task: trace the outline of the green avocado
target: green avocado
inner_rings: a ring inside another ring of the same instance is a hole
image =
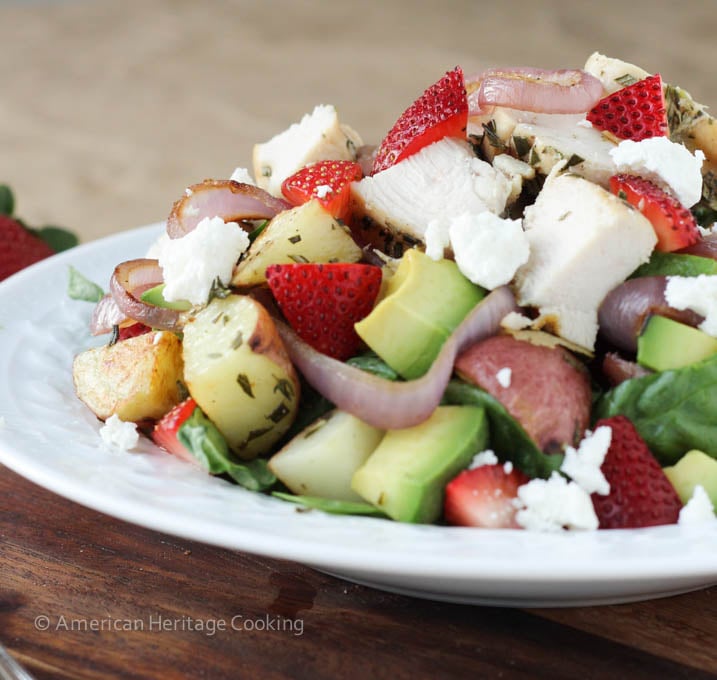
[[[170,302],[165,299],[163,293],[165,284],[160,284],[147,290],[141,294],[140,299],[145,302],[154,306],[172,309],[180,311],[186,311],[191,309],[191,303],[184,301],[176,301]]]
[[[637,362],[645,367],[658,371],[682,368],[707,358],[717,353],[717,339],[698,329],[658,315],[650,316],[637,341]]]
[[[412,523],[432,523],[439,519],[442,513],[445,485],[468,465],[475,454],[486,448],[488,439],[488,421],[482,408],[471,406],[439,406],[427,420],[417,426],[387,432],[376,449],[352,477],[351,487],[360,496],[395,520]]]
[[[455,262],[448,260],[434,261],[419,250],[412,249],[405,252],[394,275],[389,279],[384,296],[369,315],[355,325],[356,332],[375,353],[405,379],[418,378],[427,372],[447,338],[469,312],[485,295],[486,291],[467,280],[460,272]]]
[[[714,507],[717,508],[717,460],[698,450],[692,450],[687,453],[673,466],[664,468],[663,471],[677,492],[682,502],[687,503],[693,495],[695,486],[700,485],[704,488]]]
[[[648,262],[642,265],[632,274],[630,278],[650,276],[673,276],[694,277],[702,274],[709,275],[717,275],[717,260],[705,257],[694,255],[668,252],[654,251]]]

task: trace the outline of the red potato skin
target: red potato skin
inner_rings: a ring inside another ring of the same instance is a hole
[[[591,391],[588,371],[568,351],[560,347],[551,348],[536,345],[505,335],[491,337],[472,346],[457,358],[455,369],[460,377],[482,388],[499,400],[544,452],[557,454],[567,445],[577,445],[589,424],[591,400]],[[502,368],[511,368],[511,380],[507,387],[502,387],[496,375]]]

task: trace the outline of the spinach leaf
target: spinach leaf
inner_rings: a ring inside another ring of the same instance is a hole
[[[669,370],[626,381],[606,393],[598,403],[594,414],[596,419],[621,414],[630,419],[657,459],[664,466],[675,464],[682,455],[691,449],[698,449],[717,459],[717,354],[705,360],[680,369]]]
[[[12,216],[13,212],[14,212],[15,202],[13,193],[9,186],[5,184],[0,184],[0,215]]]
[[[259,459],[240,463],[234,460],[225,440],[221,434],[213,424],[204,414],[198,406],[192,414],[180,427],[177,433],[177,438],[210,474],[227,474],[240,485],[250,490],[257,491],[265,490],[274,485],[276,478],[269,469],[265,460]]]
[[[101,287],[88,279],[71,265],[69,269],[67,294],[72,299],[90,302],[97,302],[104,297],[104,292]]]
[[[301,506],[306,509],[317,509],[331,514],[350,515],[360,515],[386,518],[386,515],[369,503],[337,500],[310,496],[296,495],[280,492],[273,492],[272,496],[294,503]]]
[[[563,460],[562,454],[551,455],[543,453],[516,420],[512,417],[501,403],[491,395],[478,387],[458,380],[454,380],[449,383],[444,394],[444,402],[448,404],[481,406],[485,409],[490,425],[490,445],[501,461],[509,460],[530,477],[548,478],[553,471],[559,470]]]
[[[368,353],[363,355],[357,356],[349,359],[346,363],[367,372],[390,381],[395,381],[400,379],[398,373],[393,369],[383,360],[374,353]]]
[[[30,230],[34,233],[57,253],[62,252],[78,245],[79,241],[78,237],[73,233],[60,227],[52,226],[45,226],[41,228]]]

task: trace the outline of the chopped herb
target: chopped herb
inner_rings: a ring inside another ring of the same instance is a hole
[[[567,162],[566,169],[574,166],[584,162],[585,159],[576,154],[572,154],[568,160]]]
[[[540,164],[540,158],[534,146],[531,150],[530,155],[529,164],[534,167]]]
[[[619,190],[617,194],[618,198],[627,201],[628,197],[626,192],[623,190]]]
[[[251,232],[249,234],[249,241],[253,243],[256,239],[264,230],[269,223],[269,220],[265,220],[260,224]]]
[[[494,148],[501,151],[506,151],[506,144],[501,140],[497,133],[497,130],[495,120],[490,120],[489,122],[483,124],[483,129],[490,145]]]
[[[287,256],[296,263],[303,264],[309,263],[308,259],[301,255],[295,254],[291,254]]]
[[[223,312],[219,312],[211,321],[212,325],[213,324],[219,323],[218,322],[223,315]]]
[[[119,325],[113,325],[110,339],[107,346],[113,347],[119,340]]]
[[[625,74],[621,76],[614,79],[616,83],[621,84],[621,87],[627,87],[639,81],[632,74]]]
[[[272,377],[276,380],[276,384],[273,390],[273,393],[279,392],[288,400],[292,399],[294,395],[294,389],[292,385],[288,379],[283,378],[279,378],[272,374]]]
[[[564,221],[571,213],[571,211],[567,211],[558,218],[558,221]]]
[[[208,355],[206,356],[211,359],[217,359],[222,357],[222,354],[220,353],[214,352],[206,354]]]
[[[288,238],[288,239],[290,243],[295,244],[301,241],[301,235],[297,235],[299,234],[296,235]]]
[[[69,270],[67,294],[72,299],[90,302],[98,302],[103,298],[105,293],[101,287],[88,279],[72,266],[70,266]]]
[[[266,419],[270,420],[276,424],[278,423],[290,413],[289,409],[287,405],[282,401],[273,412],[266,417]]]
[[[242,331],[239,331],[233,340],[231,344],[231,348],[235,350],[239,348],[243,343],[244,340]]]
[[[240,373],[237,377],[237,382],[245,393],[252,398],[256,398],[253,392],[251,383],[246,374]]]
[[[261,171],[261,175],[268,178],[272,176],[272,170],[271,166],[262,166]]]
[[[527,156],[531,149],[532,145],[529,139],[525,137],[519,136],[513,136],[513,143],[516,152],[519,157],[523,158]]]
[[[346,143],[346,147],[350,154],[351,154],[352,158],[356,159],[358,154],[357,153],[356,145],[355,144],[351,139],[347,138]]]
[[[260,428],[252,430],[249,433],[246,440],[241,444],[239,448],[245,448],[248,443],[253,440],[258,438],[270,432],[272,428],[270,426],[268,427]]]
[[[209,293],[208,300],[207,304],[216,298],[221,299],[225,299],[231,294],[231,290],[226,286],[222,282],[218,276],[213,282]]]

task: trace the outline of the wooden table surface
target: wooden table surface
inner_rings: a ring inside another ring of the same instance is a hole
[[[84,241],[164,218],[185,186],[206,177],[220,177],[249,162],[252,144],[278,132],[319,103],[333,103],[368,142],[375,142],[419,92],[456,63],[470,72],[498,64],[578,68],[594,50],[633,61],[690,90],[698,100],[717,106],[717,17],[713,1],[670,2],[603,0],[599,3],[449,0],[401,1],[239,0],[28,1],[0,0],[3,57],[0,61],[0,180],[14,187],[20,213],[31,223],[59,223],[74,229]],[[120,522],[57,497],[0,466],[0,641],[39,678],[489,678],[717,678],[717,588],[653,602],[604,607],[523,611],[432,603],[349,584],[299,565],[191,543]],[[214,622],[226,630],[196,630],[196,621]],[[294,630],[271,630],[286,621],[296,622]]]

